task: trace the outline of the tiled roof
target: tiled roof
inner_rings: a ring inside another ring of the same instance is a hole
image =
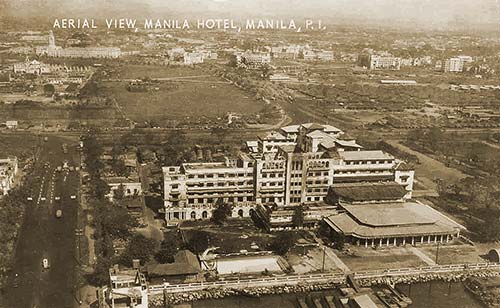
[[[346,201],[367,201],[390,200],[395,200],[403,198],[407,193],[404,187],[395,182],[387,182],[373,183],[362,182],[358,183],[343,183],[333,184],[331,187],[332,192],[343,200]]]
[[[191,252],[187,250],[181,250],[174,256],[175,262],[167,264],[152,264],[147,266],[146,268],[149,276],[168,276],[185,275],[196,274],[201,271],[201,267],[199,262],[196,256]]]
[[[395,237],[451,234],[465,228],[426,205],[418,203],[402,203],[398,206],[392,203],[390,204],[377,204],[353,205],[349,207],[348,212],[332,216],[325,218],[325,222],[336,231],[340,231],[346,235],[362,238],[376,238]]]

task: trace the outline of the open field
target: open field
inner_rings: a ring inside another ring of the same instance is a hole
[[[199,69],[186,67],[180,68],[141,66],[124,67],[122,71],[112,73],[112,79],[130,79],[147,77],[154,78],[169,78],[169,80],[155,81],[150,92],[129,92],[126,88],[128,81],[102,81],[103,87],[99,89],[99,95],[114,98],[126,116],[134,121],[163,120],[170,120],[208,118],[222,117],[229,112],[233,112],[241,114],[256,114],[263,108],[264,103],[256,100],[238,88],[216,77],[207,76],[207,73]]]
[[[16,156],[21,161],[29,157],[32,157],[34,153],[36,145],[41,143],[41,140],[37,136],[33,135],[25,135],[21,136],[17,135],[8,135],[0,134],[0,143],[3,147],[0,147],[0,157],[5,158],[9,156]]]

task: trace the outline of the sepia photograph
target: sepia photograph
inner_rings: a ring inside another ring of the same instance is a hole
[[[465,308],[500,307],[500,0],[0,0],[0,308]]]

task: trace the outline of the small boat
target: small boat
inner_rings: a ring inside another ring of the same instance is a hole
[[[389,285],[388,284],[388,289],[400,300],[404,302],[408,305],[411,305],[412,303],[412,299],[407,296],[406,295],[395,288]]]
[[[391,296],[382,291],[377,291],[376,294],[377,296],[386,307],[393,308],[399,308],[399,307],[393,300]]]

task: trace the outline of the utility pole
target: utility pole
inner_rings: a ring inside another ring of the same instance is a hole
[[[323,251],[322,266],[322,272],[324,272],[325,268],[325,262],[326,248],[327,247],[323,246]]]
[[[439,249],[440,243],[441,242],[437,242],[436,255],[435,259],[435,263],[438,264]]]

